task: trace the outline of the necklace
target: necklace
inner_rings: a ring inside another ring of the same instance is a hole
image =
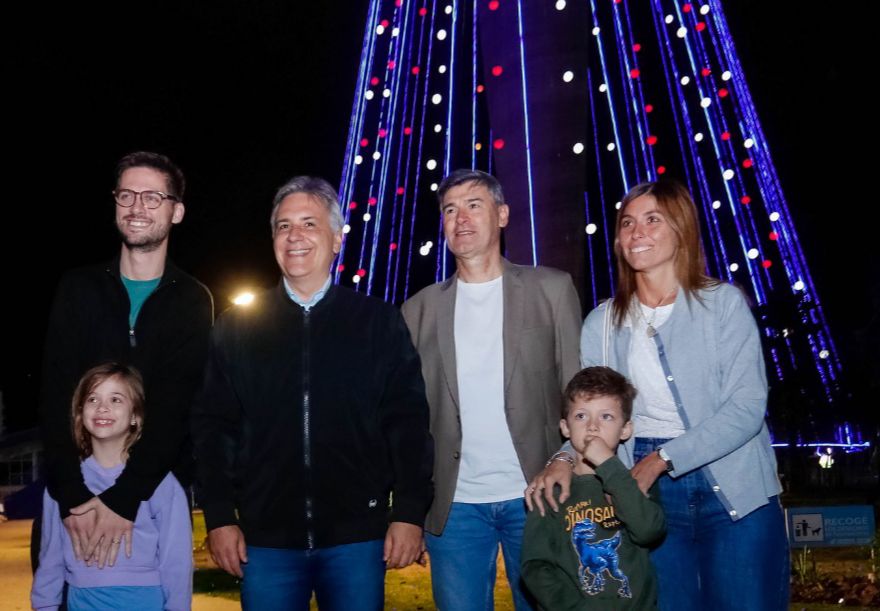
[[[646,323],[646,333],[649,338],[653,338],[657,333],[657,332],[653,325],[657,312],[657,310],[662,302],[678,290],[677,286],[662,296],[653,307],[651,311],[650,319],[647,319],[644,314],[640,299],[637,304],[637,311],[639,315]]]

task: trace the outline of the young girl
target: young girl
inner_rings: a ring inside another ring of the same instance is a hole
[[[141,502],[134,525],[131,557],[120,552],[114,565],[100,568],[94,563],[76,560],[71,540],[62,523],[58,505],[46,491],[44,498],[40,558],[31,593],[31,604],[34,609],[57,609],[62,601],[64,583],[68,583],[67,608],[71,611],[125,609],[129,611],[177,610],[190,609],[192,586],[192,538],[188,504],[184,491],[173,475],[168,473],[149,500]],[[108,363],[92,368],[84,374],[74,393],[71,416],[73,437],[82,458],[81,468],[86,485],[96,496],[113,484],[123,470],[130,449],[140,436],[144,417],[144,395],[142,378],[135,369],[115,363]]]

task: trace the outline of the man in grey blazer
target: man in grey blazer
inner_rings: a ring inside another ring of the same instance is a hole
[[[435,498],[425,524],[435,603],[442,611],[492,610],[498,548],[500,543],[516,609],[531,609],[519,580],[520,548],[525,515],[523,492],[527,482],[543,468],[546,458],[560,447],[559,422],[563,388],[578,369],[578,345],[581,322],[579,301],[569,274],[549,268],[517,266],[501,256],[501,230],[507,225],[510,211],[498,181],[489,174],[468,169],[454,171],[441,184],[438,191],[446,244],[456,261],[458,271],[449,280],[427,287],[403,304],[402,311],[421,359],[431,413],[431,432],[435,440]]]

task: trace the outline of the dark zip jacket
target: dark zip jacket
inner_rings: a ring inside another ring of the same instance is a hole
[[[193,410],[193,426],[200,499],[208,529],[239,523],[249,546],[304,549],[360,542],[384,537],[390,520],[422,525],[432,498],[431,474],[433,461],[428,410],[418,356],[399,311],[387,303],[335,285],[308,312],[293,302],[280,285],[261,294],[253,305],[224,312],[213,331],[204,389]]]
[[[82,375],[91,367],[111,360],[136,367],[144,377],[146,402],[142,437],[133,447],[125,469],[115,484],[99,496],[112,511],[134,522],[140,502],[148,499],[168,472],[172,471],[184,487],[192,480],[191,444],[188,433],[188,418],[192,401],[201,381],[213,315],[213,301],[206,287],[168,262],[158,287],[145,301],[133,329],[129,324],[130,301],[121,279],[118,258],[109,263],[78,269],[67,273],[60,281],[51,310],[45,347],[40,403],[41,426],[45,452],[49,493],[59,502],[63,518],[69,515],[69,509],[85,502],[94,496],[83,483],[78,453],[71,435],[71,402],[74,390]]]

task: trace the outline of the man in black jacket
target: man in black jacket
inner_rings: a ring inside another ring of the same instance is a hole
[[[113,564],[121,548],[130,556],[132,527],[140,502],[148,499],[169,470],[187,487],[191,480],[192,462],[187,423],[191,402],[201,380],[213,316],[212,297],[205,287],[166,259],[170,229],[184,218],[184,176],[167,156],[138,151],[122,158],[118,164],[115,196],[116,222],[122,241],[119,257],[109,263],[70,271],[60,281],[51,311],[45,348],[40,407],[49,492],[58,502],[78,559]],[[146,413],[142,437],[133,448],[125,469],[113,487],[96,496],[86,488],[80,471],[78,452],[71,437],[70,406],[73,391],[84,371],[107,360],[132,365],[141,371],[145,381]]]
[[[252,305],[231,310],[220,317],[212,334],[204,389],[192,412],[201,505],[205,513],[210,549],[215,562],[232,575],[243,576],[242,603],[245,609],[307,609],[313,590],[322,609],[382,609],[385,569],[409,566],[422,552],[422,525],[432,498],[432,444],[428,429],[428,411],[419,359],[399,311],[387,303],[332,284],[329,269],[342,243],[342,220],[335,190],[323,179],[297,176],[276,193],[271,219],[275,255],[283,276],[279,285],[261,294]]]

